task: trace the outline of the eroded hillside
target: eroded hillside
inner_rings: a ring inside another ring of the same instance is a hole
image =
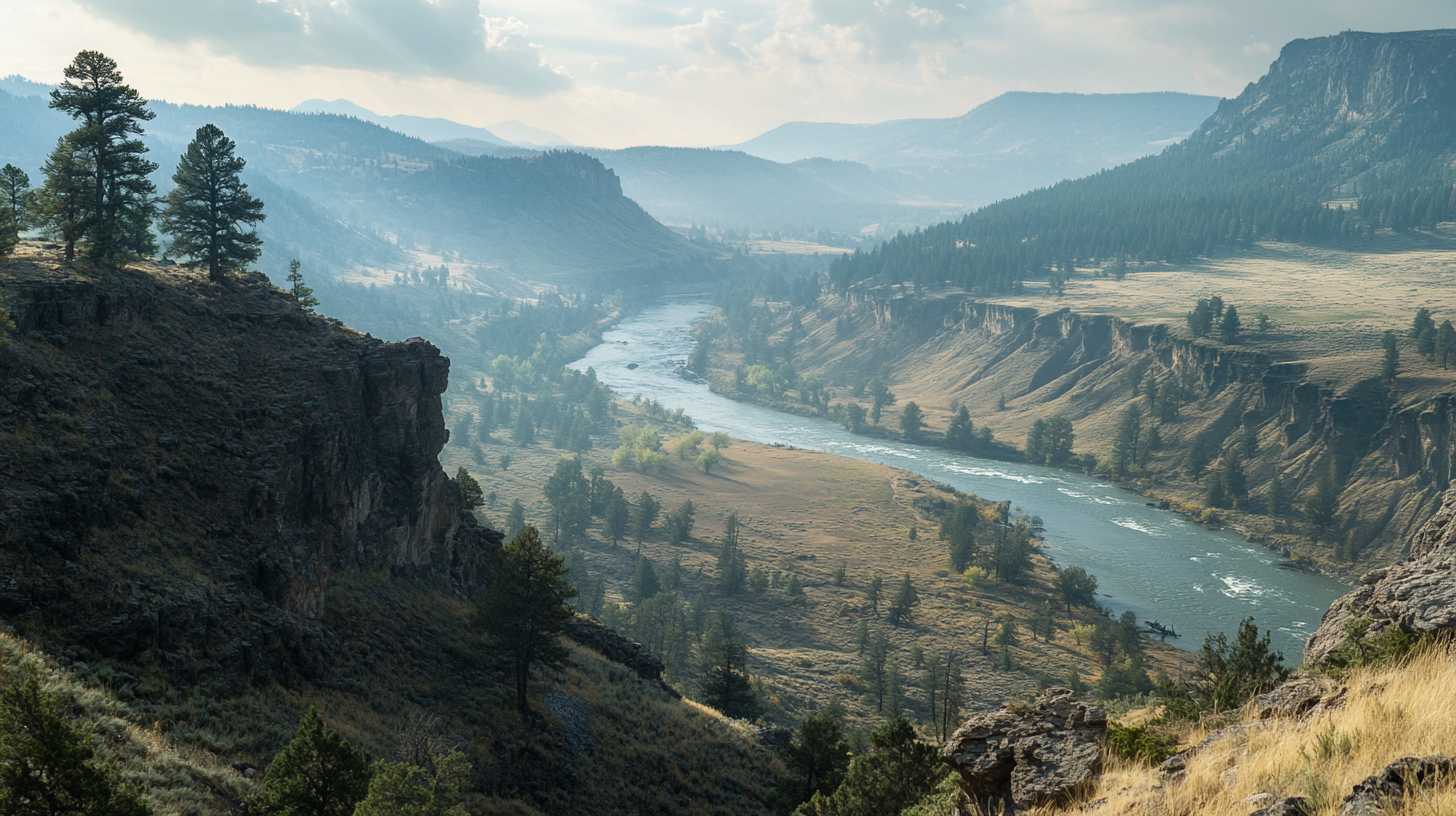
[[[136,730],[124,767],[162,813],[231,811],[256,782],[244,777],[208,786],[205,776],[264,764],[290,735],[305,707],[317,703],[346,736],[378,758],[391,758],[410,723],[431,722],[435,738],[463,747],[473,765],[472,810],[522,813],[759,813],[773,779],[771,758],[747,733],[587,649],[573,647],[573,667],[535,688],[533,722],[523,728],[472,624],[473,595],[487,579],[499,534],[476,525],[436,459],[448,436],[440,408],[450,365],[428,341],[385,343],[304,311],[258,276],[212,285],[203,271],[148,263],[121,268],[59,264],[56,251],[29,243],[0,269],[0,285],[17,325],[15,348],[0,379],[0,461],[4,461],[0,612],[11,632],[39,648],[53,688],[88,701],[76,709],[97,733]],[[161,773],[163,759],[200,751],[212,758]],[[25,647],[7,645],[0,667],[12,674]]]

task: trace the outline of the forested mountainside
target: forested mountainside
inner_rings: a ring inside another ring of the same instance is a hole
[[[778,762],[746,728],[678,699],[651,676],[652,661],[627,666],[605,659],[637,651],[602,627],[584,624],[566,668],[532,689],[529,721],[514,713],[515,690],[484,643],[475,601],[493,575],[502,534],[478,525],[437,458],[448,437],[441,405],[451,363],[424,339],[388,344],[301,309],[293,298],[252,274],[209,283],[205,270],[143,262],[120,268],[61,262],[56,251],[28,243],[0,267],[0,287],[17,328],[0,370],[0,527],[9,542],[0,554],[0,679],[19,680],[28,662],[67,700],[67,716],[104,734],[99,751],[158,813],[242,813],[244,798],[261,790],[264,768],[312,705],[371,759],[394,759],[412,743],[429,754],[458,747],[472,767],[465,788],[469,812],[530,814],[765,813]]]
[[[1177,261],[1233,251],[1262,239],[1305,242],[1369,241],[1378,229],[1426,229],[1456,213],[1451,194],[1452,170],[1449,160],[1456,142],[1456,63],[1450,61],[1456,30],[1384,34],[1352,32],[1287,44],[1267,75],[1221,106],[1191,137],[1159,155],[992,205],[960,220],[898,237],[879,249],[837,261],[830,274],[838,291],[864,280],[946,282],[986,292],[1002,291],[1063,263],[1120,257]]]
[[[1188,135],[1215,110],[1219,100],[1213,97],[1174,93],[1087,94],[1010,92],[985,102],[962,116],[943,119],[909,119],[870,124],[791,122],[733,147],[755,156],[786,163],[815,158],[851,161],[869,166],[886,179],[928,200],[979,206],[1068,179],[1078,178],[1152,154]]]
[[[398,249],[415,248],[460,253],[472,262],[500,267],[508,274],[528,280],[561,280],[588,275],[607,288],[632,284],[673,264],[693,263],[705,255],[653,219],[622,193],[618,179],[598,162],[582,155],[556,152],[512,158],[469,157],[352,117],[329,114],[299,114],[243,106],[205,107],[153,102],[157,117],[144,128],[154,157],[162,166],[156,177],[164,193],[176,158],[201,124],[214,123],[236,142],[254,183],[286,190],[279,200],[291,217],[271,217],[261,226],[267,252],[261,266],[278,277],[290,257],[305,258],[319,271],[345,271],[355,264],[401,264]],[[48,109],[46,97],[19,97],[0,92],[0,158],[35,176],[58,137],[72,128],[69,118]]]

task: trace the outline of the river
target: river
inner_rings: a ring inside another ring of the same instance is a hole
[[[979,459],[943,450],[853,435],[831,420],[801,417],[726,398],[678,374],[692,347],[691,326],[711,311],[706,301],[666,300],[604,333],[603,342],[570,366],[579,370],[594,367],[600,380],[624,396],[643,394],[670,408],[683,408],[703,431],[721,431],[740,439],[831,453],[900,468],[990,500],[1009,501],[1027,515],[1040,516],[1045,526],[1044,553],[1063,566],[1081,566],[1097,576],[1103,602],[1119,615],[1130,608],[1142,620],[1156,620],[1175,628],[1182,638],[1167,642],[1195,650],[1208,632],[1233,634],[1240,620],[1251,615],[1292,665],[1300,664],[1304,640],[1315,630],[1325,609],[1348,588],[1330,579],[1289,568],[1276,553],[1246,542],[1234,533],[1209,529],[1148,505],[1139,495],[1089,477],[1043,467]]]

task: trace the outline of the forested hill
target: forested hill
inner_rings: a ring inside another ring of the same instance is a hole
[[[1005,291],[1018,281],[1076,261],[1117,258],[1178,261],[1228,252],[1264,239],[1317,243],[1372,241],[1378,229],[1423,230],[1454,216],[1451,160],[1456,139],[1456,30],[1386,34],[1354,33],[1288,43],[1266,76],[1220,107],[1190,138],[1156,156],[991,205],[967,217],[896,238],[877,250],[834,262],[830,276],[839,290],[864,280],[936,282],[946,280],[978,291]]]
[[[207,107],[151,102],[156,118],[145,125],[152,158],[163,165],[155,179],[164,193],[175,162],[200,125],[213,122],[238,143],[238,154],[248,161],[248,179],[268,206],[270,217],[262,226],[267,252],[261,265],[272,274],[291,257],[303,257],[314,270],[341,269],[355,263],[389,264],[391,253],[410,247],[461,253],[466,260],[499,266],[515,276],[532,280],[562,281],[588,275],[609,287],[638,282],[641,278],[698,258],[703,253],[656,221],[622,193],[618,178],[598,161],[583,154],[555,152],[518,158],[470,157],[350,116],[285,112],[246,106]],[[19,97],[0,91],[0,161],[18,165],[39,183],[41,166],[59,136],[74,126],[68,117],[48,109],[45,97]]]

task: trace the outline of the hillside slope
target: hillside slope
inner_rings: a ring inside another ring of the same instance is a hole
[[[423,339],[387,344],[322,317],[306,315],[265,281],[244,275],[221,287],[196,270],[147,264],[120,269],[58,264],[54,252],[29,243],[0,269],[0,286],[17,323],[16,349],[0,376],[0,456],[8,470],[0,489],[0,527],[10,542],[0,555],[0,614],[17,633],[45,649],[73,681],[109,698],[99,706],[132,730],[145,727],[158,762],[169,752],[208,752],[224,761],[262,766],[289,736],[307,705],[318,704],[347,736],[379,758],[390,758],[410,722],[438,722],[436,737],[463,746],[474,766],[472,810],[517,813],[763,813],[775,762],[748,734],[588,650],[573,648],[573,668],[544,678],[531,692],[536,712],[528,729],[511,714],[513,691],[501,682],[470,621],[474,593],[487,581],[500,534],[477,526],[436,459],[448,437],[441,409],[450,363]],[[196,783],[196,776],[158,775],[148,753],[127,766],[158,804]],[[159,812],[232,812],[255,783],[237,779],[211,789],[216,798],[190,809],[168,805]],[[20,652],[6,643],[0,665],[9,674]],[[221,772],[212,758],[196,774]]]

